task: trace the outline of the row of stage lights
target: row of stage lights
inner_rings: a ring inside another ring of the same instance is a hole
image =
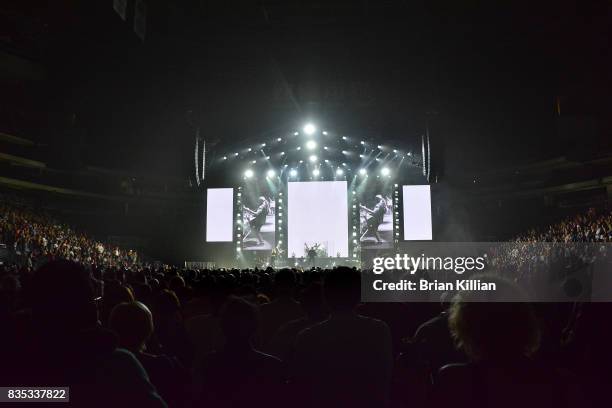
[[[384,177],[390,177],[392,171],[387,167],[383,167],[380,171],[380,175]],[[255,175],[255,171],[251,169],[247,169],[244,173],[244,179],[252,179]],[[289,170],[289,178],[297,178],[299,174],[298,169],[293,168]],[[275,170],[269,169],[266,173],[266,178],[270,179],[275,178],[277,174]],[[363,177],[368,177],[368,171],[364,168],[358,169],[358,174]],[[319,168],[314,168],[311,172],[312,177],[319,177],[321,172]],[[342,168],[338,167],[335,171],[336,176],[342,176],[346,173]]]
[[[315,134],[317,130],[316,125],[309,123],[303,127],[303,133],[307,136],[311,136]],[[318,145],[315,140],[308,140],[304,145],[305,149],[311,151],[316,149]],[[250,147],[246,149],[247,154],[256,150],[261,150],[265,147],[267,147],[267,143],[261,143],[258,147],[254,148]],[[394,154],[398,154],[403,158],[412,156],[412,152],[408,152],[404,155],[397,149],[390,149]],[[238,157],[241,153],[235,152],[229,155],[223,156],[222,160],[227,160],[233,157]],[[316,155],[310,155],[309,160],[316,163],[317,159]],[[377,145],[378,150],[382,152],[386,147],[382,145]],[[365,140],[361,140],[360,144],[365,147],[369,144]],[[351,153],[345,150],[341,150],[344,155],[350,155]],[[346,136],[342,136],[342,140],[347,141],[350,139]],[[275,141],[280,143],[283,139],[279,137]],[[303,146],[298,146],[295,150],[300,151]],[[278,154],[283,157],[286,153],[283,151]],[[328,135],[328,131],[322,131],[321,134]],[[364,158],[367,156],[361,153],[359,158]],[[265,160],[269,160],[271,156],[265,156]],[[298,136],[299,132],[294,132],[294,136]],[[324,146],[323,149],[328,150],[328,146]],[[258,161],[253,159],[252,163],[254,164]],[[377,158],[377,162],[381,159]]]

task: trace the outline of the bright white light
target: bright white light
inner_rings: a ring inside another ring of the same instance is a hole
[[[301,151],[301,146],[299,146],[295,149],[299,151],[300,149]]]
[[[253,170],[249,169],[247,169],[244,174],[244,175],[246,178],[250,178],[253,177],[254,173]]]
[[[377,145],[378,149],[382,149],[383,148],[382,145],[378,145],[378,147]]]
[[[381,170],[381,174],[384,176],[388,176],[390,173],[390,172],[389,168],[385,167],[384,166]]]
[[[359,158],[363,158],[366,156],[362,154],[358,155],[361,157]]]
[[[299,163],[302,164],[303,162],[303,160],[300,160]]]
[[[225,156],[224,155],[223,160],[227,160],[227,156]]]
[[[342,154],[347,155],[348,153],[345,149],[344,151],[343,149]]]
[[[410,156],[413,154],[410,152],[408,152],[407,155]]]
[[[316,131],[316,127],[311,123],[309,123],[305,125],[303,129],[304,133],[308,135],[312,135]]]
[[[326,146],[324,146],[324,150],[328,150],[328,147]]]
[[[320,172],[319,169],[315,169],[313,170],[313,174],[315,177],[319,176]]]
[[[309,157],[309,161],[312,162],[316,162],[318,159],[316,155],[312,155]]]
[[[292,177],[296,177],[297,175],[297,170],[295,169],[291,169],[290,172],[290,176]]]
[[[299,135],[299,132],[295,131],[297,132],[294,132],[295,137],[296,136]]]
[[[347,137],[345,136],[342,137],[343,140],[347,140]]]
[[[323,160],[326,162],[324,163],[329,163],[329,160],[327,159]]]
[[[323,136],[324,135],[327,135],[329,133],[326,131],[322,131]]]
[[[343,169],[339,168],[336,170],[336,174],[339,176],[343,175],[344,173]]]
[[[365,141],[363,141],[359,142],[363,145],[365,145]]]
[[[253,159],[252,164],[254,164],[258,161],[254,160]]]
[[[398,152],[397,149],[393,149],[393,153],[397,153]]]
[[[267,171],[267,177],[271,178],[275,176],[276,174],[276,172],[272,169],[271,169]]]
[[[266,143],[262,143],[262,147],[266,147]]]
[[[365,168],[361,168],[360,170],[359,168],[359,174],[362,175],[362,176],[367,174],[367,172]]]
[[[247,150],[249,151],[247,152],[251,152],[252,150],[253,149],[249,147]]]
[[[279,137],[278,139],[277,137],[277,142],[281,142],[282,140],[283,139]]]
[[[280,152],[280,154],[281,156],[285,154],[285,152]]]
[[[317,143],[313,140],[310,140],[306,142],[305,147],[310,150],[312,150],[316,148],[317,147]]]

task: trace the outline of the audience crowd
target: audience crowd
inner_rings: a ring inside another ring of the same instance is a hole
[[[484,303],[477,292],[444,293],[439,303],[360,303],[360,271],[342,266],[331,270],[264,269],[196,270],[142,265],[128,252],[111,249],[45,217],[3,205],[0,224],[3,239],[17,251],[46,259],[38,267],[17,268],[10,264],[0,265],[0,322],[2,342],[0,349],[0,386],[69,386],[71,403],[76,406],[225,407],[443,407],[454,406],[503,407],[530,406],[545,407],[608,406],[607,384],[612,380],[608,364],[612,363],[612,326],[607,323],[612,310],[608,303]],[[588,215],[577,226],[551,227],[548,237],[609,237],[609,218]],[[517,298],[521,290],[509,281],[496,277],[499,291]]]
[[[30,268],[48,260],[57,259],[66,259],[85,264],[92,265],[116,267],[128,267],[138,263],[138,253],[134,250],[125,250],[113,245],[96,240],[83,233],[78,232],[66,225],[55,220],[43,212],[30,208],[28,204],[13,197],[9,199],[2,197],[4,199],[0,203],[0,243],[7,245],[20,264]]]

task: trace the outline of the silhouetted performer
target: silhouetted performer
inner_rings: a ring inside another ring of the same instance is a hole
[[[264,242],[263,237],[260,231],[262,226],[265,224],[267,215],[268,215],[269,207],[267,200],[263,196],[259,196],[259,205],[256,210],[252,210],[245,206],[244,210],[250,213],[253,217],[249,221],[249,225],[250,229],[248,233],[243,237],[245,242],[254,230],[257,237],[258,245],[262,245]]]
[[[384,216],[387,210],[387,205],[386,201],[383,196],[379,194],[375,197],[379,200],[378,201],[374,208],[370,209],[362,205],[361,204],[361,208],[367,212],[369,216],[366,221],[367,227],[360,239],[362,241],[366,235],[373,233],[375,236],[377,243],[381,243],[382,240],[378,232],[378,228],[382,223],[384,219]]]
[[[315,267],[315,261],[317,253],[317,251],[319,248],[320,244],[315,244],[311,247],[309,247],[305,242],[304,246],[308,261],[311,263],[312,267]]]

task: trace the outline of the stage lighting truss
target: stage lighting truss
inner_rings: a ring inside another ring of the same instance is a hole
[[[323,180],[332,180],[338,177],[352,178],[356,175],[364,179],[369,175],[379,179],[395,177],[401,175],[401,166],[418,167],[423,175],[430,176],[430,147],[429,134],[420,139],[421,145],[419,150],[415,150],[416,145],[409,148],[375,140],[343,135],[327,130],[319,130],[315,123],[306,123],[301,129],[276,135],[260,142],[253,141],[250,146],[219,155],[213,164],[230,166],[241,168],[235,159],[239,157],[248,167],[252,166],[252,176],[243,173],[243,178],[266,177],[279,177],[279,180],[297,179],[299,164],[310,163],[325,163],[331,169],[320,169],[317,175],[311,167],[307,172],[306,180],[311,177]],[[196,180],[203,180],[202,157],[202,146],[197,144],[195,149],[196,173]],[[273,176],[266,172],[271,168],[277,173]],[[306,140],[296,137],[304,134]],[[289,171],[283,171],[283,166],[289,167]],[[339,165],[343,167],[342,171],[338,170]],[[324,142],[319,139],[325,135]],[[263,152],[265,146],[269,151]]]

